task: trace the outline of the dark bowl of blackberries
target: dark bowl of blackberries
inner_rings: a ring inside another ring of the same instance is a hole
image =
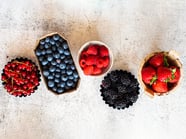
[[[107,74],[102,81],[101,86],[100,84],[101,90],[100,88],[101,95],[106,104],[107,104],[111,107],[118,109],[123,109],[127,108],[137,101],[139,93],[139,84],[136,78],[129,72],[121,70],[114,70]]]
[[[38,60],[43,77],[45,82],[48,89],[56,94],[62,94],[71,92],[77,89],[79,82],[80,78],[76,67],[70,51],[69,44],[66,39],[57,33],[52,33],[43,37],[37,42],[37,46],[35,50],[35,54]]]

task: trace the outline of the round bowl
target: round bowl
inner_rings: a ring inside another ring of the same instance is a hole
[[[82,73],[87,76],[92,76],[94,77],[101,76],[105,74],[109,71],[110,71],[111,68],[113,64],[113,55],[108,45],[102,42],[98,41],[88,41],[90,42],[86,42],[80,49],[78,53],[78,57],[77,58],[79,67],[80,67]],[[101,69],[101,73],[100,71],[95,74],[97,72],[95,72],[91,74],[91,73],[90,71],[88,75],[87,72],[84,71],[84,68],[88,66],[92,66],[91,69],[92,70],[96,70],[98,66],[98,65],[95,64],[101,59],[103,58],[103,62],[108,63],[106,67],[99,68]],[[82,63],[81,65],[80,63],[83,58],[82,57],[82,53],[86,53],[88,49],[91,46],[95,46],[97,49],[97,54],[96,54],[92,56],[92,54],[87,54],[85,58],[85,63],[85,67],[82,67]],[[108,56],[100,57],[102,56],[100,56],[103,51],[101,53],[100,50],[101,52],[101,47],[105,47],[108,51]],[[93,64],[94,63],[93,65],[88,64],[89,65],[86,65],[87,63],[87,59],[91,60],[91,57],[95,57]],[[110,59],[109,60],[109,63],[108,60],[104,60],[106,59]]]
[[[179,57],[176,51],[172,50],[171,51],[165,52],[166,51],[154,52],[146,56],[142,61],[140,66],[138,75],[139,79],[139,81],[145,92],[152,97],[156,95],[159,96],[161,96],[169,94],[171,92],[172,92],[179,86],[180,82],[181,79],[183,75],[182,74],[182,65],[179,59]],[[158,54],[161,53],[166,57],[169,64],[169,66],[175,66],[179,68],[180,70],[180,76],[179,80],[175,83],[169,83],[167,82],[168,89],[169,90],[163,93],[156,92],[153,88],[152,90],[152,86],[145,83],[142,78],[142,73],[141,73],[143,68],[149,65],[149,61],[154,55]]]

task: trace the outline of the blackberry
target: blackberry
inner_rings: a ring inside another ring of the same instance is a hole
[[[110,87],[111,86],[111,82],[109,78],[105,78],[102,82],[102,85],[105,89]]]
[[[129,72],[121,70],[116,70],[109,73],[107,74],[102,81],[101,86],[101,90],[100,88],[101,95],[106,104],[107,104],[111,107],[119,109],[122,109],[127,108],[137,101],[139,92],[139,84],[133,75]]]
[[[113,71],[110,73],[110,77],[111,81],[116,82],[118,79],[117,69],[116,71]]]

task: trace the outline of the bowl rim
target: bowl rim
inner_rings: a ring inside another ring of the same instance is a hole
[[[113,54],[109,46],[105,43],[101,41],[95,40],[90,40],[92,41],[88,41],[82,45],[78,52],[77,57],[77,64],[79,68],[81,73],[85,76],[90,77],[99,77],[103,76],[109,72],[112,68],[113,67],[113,63],[114,59],[113,58]],[[84,74],[82,69],[79,63],[81,52],[89,46],[91,44],[96,44],[101,46],[101,45],[105,46],[108,50],[109,52],[109,56],[110,60],[109,65],[105,70],[103,73],[96,75],[86,75]]]

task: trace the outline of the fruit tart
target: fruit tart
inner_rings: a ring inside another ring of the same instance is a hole
[[[36,90],[39,85],[40,79],[40,74],[37,66],[31,60],[24,58],[16,58],[7,63],[4,68],[3,71],[1,78],[3,84],[8,93],[17,97],[17,96],[21,97],[23,96],[25,97],[31,95]]]

